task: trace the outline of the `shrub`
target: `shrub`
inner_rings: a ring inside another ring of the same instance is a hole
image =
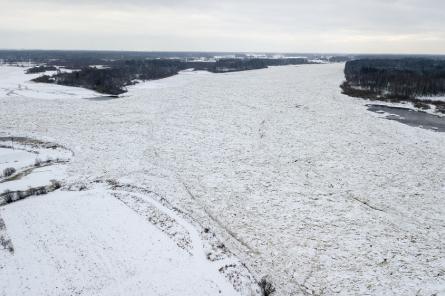
[[[416,101],[414,104],[415,107],[418,108],[426,110],[430,109],[430,107],[427,103]]]
[[[60,189],[61,187],[61,183],[59,181],[55,180],[51,180],[51,183],[54,190]]]
[[[32,187],[26,190],[25,192],[25,196],[41,195],[46,194],[48,193],[48,189],[44,186],[39,186],[41,187]]]
[[[36,158],[34,164],[35,167],[40,167],[42,165],[42,161],[38,158]]]
[[[56,71],[57,69],[56,67],[52,66],[36,66],[32,68],[29,68],[26,72],[26,74],[30,74],[41,73],[47,71]]]
[[[15,196],[14,192],[13,192],[9,190],[5,190],[2,195],[4,200],[4,203],[8,204],[9,203],[13,202],[14,200],[14,196]]]
[[[267,278],[263,277],[259,283],[260,289],[261,287],[262,294],[263,296],[267,296],[271,295],[276,291],[274,286],[273,285]]]
[[[12,175],[16,172],[16,169],[11,167],[7,168],[6,167],[3,171],[3,175],[4,177],[8,177]]]

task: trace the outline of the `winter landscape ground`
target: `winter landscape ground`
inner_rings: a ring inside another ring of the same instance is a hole
[[[16,173],[0,181],[0,295],[261,295],[258,283],[263,277],[273,284],[278,295],[445,295],[445,133],[403,124],[367,109],[368,101],[342,95],[339,86],[344,79],[344,64],[286,66],[250,71],[221,74],[188,71],[172,77],[133,85],[123,97],[104,100],[98,93],[78,88],[28,82],[35,76],[24,74],[24,68],[0,66],[0,169],[15,167]],[[49,193],[18,200],[16,194],[7,200],[4,190],[23,191],[39,186],[55,189],[55,179],[62,187]]]

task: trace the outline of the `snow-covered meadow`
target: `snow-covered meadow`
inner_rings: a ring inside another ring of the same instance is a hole
[[[66,168],[73,156],[70,151],[53,144],[22,138],[0,138],[0,169],[12,168],[16,171],[0,177],[0,279],[0,295],[148,295],[256,295],[260,295],[259,287],[247,269],[227,251],[223,249],[214,234],[193,224],[193,220],[174,209],[161,197],[148,190],[119,184],[110,180],[97,180],[91,184],[64,182],[62,189],[50,185],[66,180]]]
[[[267,276],[276,287],[276,295],[428,295],[445,293],[445,134],[402,124],[367,110],[366,101],[341,95],[339,86],[343,79],[343,64],[289,66],[225,74],[185,73],[162,80],[135,85],[120,99],[101,101],[84,100],[83,90],[24,82],[31,77],[0,66],[0,136],[25,136],[62,145],[74,153],[59,179],[66,186],[48,195],[33,197],[1,207],[0,213],[15,250],[13,255],[0,251],[1,290],[27,295],[26,287],[34,287],[35,295],[79,293],[83,295],[105,295],[114,294],[140,295],[149,290],[155,295],[210,295],[223,288],[227,294],[235,293],[229,283],[230,275],[241,276],[243,295],[249,295],[249,274],[238,261],[242,261],[257,279]],[[234,271],[219,273],[215,265],[234,261]],[[30,91],[20,91],[18,84],[27,86]],[[171,228],[158,221],[171,221]],[[202,255],[192,253],[202,248]]]
[[[37,99],[60,99],[67,98],[71,99],[80,98],[87,98],[102,97],[103,95],[93,91],[81,88],[47,84],[35,83],[30,80],[40,76],[44,73],[28,74],[23,73],[29,68],[21,67],[2,65],[4,66],[0,66],[0,97],[3,98],[7,97],[14,98],[18,97],[22,98]],[[43,74],[51,75],[57,73],[54,71],[48,71]],[[66,72],[70,70],[62,70]]]

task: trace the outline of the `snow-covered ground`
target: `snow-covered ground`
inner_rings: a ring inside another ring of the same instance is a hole
[[[56,264],[45,268],[46,279],[57,270],[61,275],[55,276],[53,282],[64,282],[67,291],[84,283],[86,288],[110,287],[102,293],[132,291],[136,294],[151,284],[146,279],[152,272],[139,273],[148,263],[146,253],[160,251],[159,260],[170,257],[187,267],[193,260],[166,254],[185,241],[185,251],[190,238],[163,240],[160,232],[157,237],[166,248],[151,247],[143,235],[159,229],[168,235],[169,229],[144,225],[143,230],[133,229],[137,219],[155,217],[136,193],[133,197],[101,193],[105,190],[93,186],[95,180],[108,180],[148,190],[181,212],[212,232],[259,278],[267,275],[277,287],[276,295],[428,295],[445,293],[445,134],[410,126],[384,119],[382,115],[367,111],[367,101],[341,95],[339,86],[343,79],[343,64],[327,64],[278,67],[260,70],[225,74],[183,74],[134,86],[124,98],[106,101],[52,99],[44,100],[0,94],[0,135],[26,136],[53,141],[71,149],[75,155],[66,169],[65,184],[87,184],[94,194],[78,192],[61,195],[58,191],[42,197],[30,198],[3,208],[1,213],[14,246],[43,241],[41,249],[26,251],[35,258],[53,253],[65,253]],[[8,287],[15,288],[12,277],[30,278],[36,265],[29,266],[22,255],[18,255],[17,263],[6,263],[24,274],[6,272]],[[59,243],[49,236],[68,225],[74,232]],[[112,226],[110,236],[91,236],[92,246],[84,241],[96,228]],[[116,286],[110,284],[118,277],[128,274],[129,270],[138,275]],[[74,272],[81,264],[80,253],[89,258],[86,271]],[[129,215],[129,223],[120,223],[113,218]],[[140,239],[140,245],[131,243],[125,251],[124,241]],[[204,280],[201,296],[213,286]],[[152,283],[165,283],[165,279],[154,275]],[[117,245],[120,249],[102,250],[103,246]],[[79,237],[79,248],[73,251],[72,243]],[[165,263],[167,271],[177,265]],[[119,201],[132,210],[118,207]],[[172,289],[183,286],[175,281]],[[82,212],[83,203],[91,209]],[[59,214],[68,208],[71,214]],[[204,272],[195,277],[205,279]]]
[[[23,150],[14,149],[0,148],[0,177],[6,168],[13,168],[15,169],[24,167],[30,165],[34,164],[37,157],[34,153]]]
[[[235,291],[225,280],[204,256],[191,256],[179,248],[172,240],[153,225],[99,187],[88,191],[74,192],[57,191],[44,196],[34,197],[5,206],[1,212],[14,247],[14,253],[0,252],[0,295],[179,295],[238,295]]]
[[[427,113],[442,117],[445,117],[445,114],[439,111],[434,104],[429,104],[429,109],[421,108],[417,107],[413,102],[407,101],[399,102],[395,102],[375,100],[368,100],[374,102],[376,102],[380,105],[384,105],[390,107],[395,107],[408,108],[413,110]],[[445,96],[419,96],[415,98],[423,101],[428,101],[445,102]],[[359,90],[369,90],[369,88],[358,86],[350,86],[354,89]],[[385,95],[389,94],[388,90],[383,92],[384,96]]]
[[[27,68],[10,66],[0,66],[0,97],[5,98],[5,97],[16,98],[18,97],[32,99],[61,99],[65,98],[67,99],[100,97],[102,94],[86,89],[74,87],[69,87],[60,85],[36,83],[29,80],[39,77],[44,74],[51,75],[57,73],[49,71],[45,73],[28,74],[24,73]],[[64,71],[70,71],[65,69],[64,69]]]
[[[79,184],[65,184],[64,188],[44,195],[32,196],[5,204],[2,195],[0,201],[0,290],[0,295],[174,295],[187,295],[259,295],[259,288],[248,272],[236,258],[214,246],[216,238],[204,240],[197,228],[175,210],[168,207],[149,193],[131,192],[115,184],[111,187],[100,181],[88,188]],[[0,145],[10,148],[0,148],[0,161],[3,166],[15,168],[16,174],[0,178],[0,193],[8,191],[21,191],[48,185],[54,180],[66,182],[65,168],[68,164],[53,163],[37,164],[35,160],[49,153],[47,149],[34,145],[19,143],[12,145],[10,140],[0,139]],[[51,160],[62,154],[60,147],[52,149]],[[203,237],[213,235],[208,232]]]
[[[422,97],[417,97],[417,99],[422,100],[434,101],[438,101],[445,102],[445,96],[420,96]]]

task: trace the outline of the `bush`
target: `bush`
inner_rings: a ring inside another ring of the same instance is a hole
[[[38,158],[36,158],[34,164],[35,167],[40,167],[42,165],[42,161]]]
[[[61,183],[59,181],[55,180],[51,180],[51,184],[53,189],[56,190],[61,188]]]
[[[26,190],[24,195],[27,197],[29,196],[40,195],[47,194],[48,192],[48,188],[44,186],[39,186],[41,187],[32,187]]]
[[[16,172],[16,169],[11,167],[7,168],[6,167],[3,171],[3,175],[4,177],[8,177],[12,175]]]
[[[7,204],[13,202],[14,200],[15,194],[9,190],[5,190],[2,195],[4,200],[4,204],[5,203]]]
[[[29,68],[26,72],[26,74],[30,74],[41,73],[47,71],[56,71],[57,69],[56,67],[52,66],[34,66],[36,67]]]
[[[430,109],[430,106],[426,103],[421,102],[417,101],[414,104],[415,107],[418,108],[426,110]]]
[[[267,296],[271,295],[276,291],[274,286],[273,285],[269,280],[264,277],[263,277],[259,283],[260,289],[261,287],[262,294],[263,296]]]

